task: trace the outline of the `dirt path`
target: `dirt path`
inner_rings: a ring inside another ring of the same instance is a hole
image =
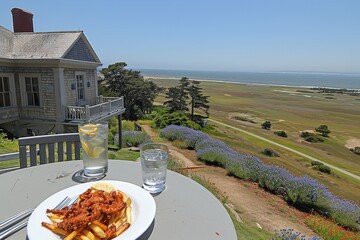
[[[191,174],[196,174],[214,185],[220,193],[227,197],[229,203],[237,213],[239,218],[239,222],[245,221],[245,222],[266,230],[271,233],[276,229],[291,228],[302,233],[309,237],[316,235],[312,230],[307,227],[303,221],[304,214],[296,209],[289,206],[287,204],[282,197],[271,194],[258,187],[256,183],[245,181],[232,177],[227,176],[226,170],[218,167],[207,166],[203,168],[195,170],[191,170]],[[195,152],[189,150],[179,149],[169,144],[170,154],[174,159],[181,161],[184,165],[184,167],[189,167],[198,165]],[[143,125],[142,128],[152,139],[159,136],[149,125]]]

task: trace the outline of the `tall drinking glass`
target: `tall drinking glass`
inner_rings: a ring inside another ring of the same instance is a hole
[[[85,182],[98,180],[103,178],[107,172],[108,168],[108,122],[98,122],[96,123],[84,123],[79,125],[78,128],[82,149],[83,157],[83,170],[78,175],[76,180],[80,182]]]
[[[151,193],[159,193],[165,190],[166,186],[166,174],[168,158],[168,148],[166,145],[157,143],[149,143],[140,146],[140,154],[142,170],[143,188]]]

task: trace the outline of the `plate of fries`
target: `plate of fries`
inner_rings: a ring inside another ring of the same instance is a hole
[[[112,239],[116,240],[135,239],[141,236],[151,224],[155,216],[156,206],[154,199],[149,193],[140,187],[130,183],[118,181],[109,181],[91,182],[78,185],[65,189],[54,194],[42,202],[34,211],[30,217],[27,227],[27,235],[30,240],[44,239],[51,240],[78,240],[91,240]],[[66,196],[77,199],[73,205],[59,210],[53,209]]]

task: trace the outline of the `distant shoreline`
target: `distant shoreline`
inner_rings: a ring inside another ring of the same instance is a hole
[[[251,86],[276,86],[285,87],[314,88],[346,89],[349,90],[360,90],[360,74],[356,74],[314,73],[290,72],[234,72],[212,71],[169,70],[153,69],[142,69],[144,70],[139,70],[141,74],[147,78],[160,79],[180,79],[183,77],[187,77],[192,80],[213,82],[222,83],[241,84]]]
[[[260,86],[275,87],[279,87],[298,88],[302,88],[307,89],[318,88],[337,89],[355,90],[359,90],[360,92],[360,89],[341,88],[331,87],[311,86],[301,86],[289,85],[275,84],[257,83],[253,83],[239,82],[233,81],[219,80],[207,79],[187,78],[191,81],[198,81],[218,83],[233,84],[245,85],[250,86]],[[143,75],[144,79],[147,80],[155,79],[156,80],[177,80],[177,81],[181,79],[180,77],[175,77],[155,76]]]

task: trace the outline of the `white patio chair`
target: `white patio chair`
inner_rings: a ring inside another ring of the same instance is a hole
[[[30,166],[34,166],[37,165],[37,155],[41,156],[40,157],[40,164],[52,163],[56,161],[64,161],[64,156],[66,153],[66,160],[76,160],[80,159],[80,139],[78,133],[71,133],[67,134],[62,134],[46,135],[26,137],[22,137],[18,139],[19,147],[20,168],[24,168],[28,167],[27,158],[27,147],[30,151]],[[64,152],[64,142],[66,145],[66,152]],[[74,145],[74,151],[72,150]],[[57,146],[57,149],[54,147]]]

